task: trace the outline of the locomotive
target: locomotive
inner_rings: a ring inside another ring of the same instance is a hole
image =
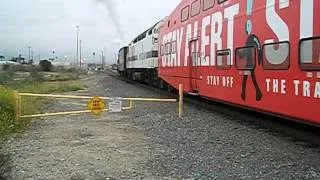
[[[118,57],[118,71],[120,75],[127,77],[134,80],[146,83],[153,84],[158,83],[158,74],[157,70],[158,64],[158,41],[160,28],[164,21],[164,18],[142,33],[132,40],[128,46],[123,47],[119,50]]]
[[[165,83],[177,89],[180,83],[184,85],[184,92],[260,112],[292,119],[307,123],[320,125],[320,113],[317,109],[320,104],[320,23],[315,23],[320,20],[320,11],[316,11],[320,4],[319,0],[262,0],[258,1],[248,0],[182,0],[172,13],[156,26],[161,29],[157,35],[158,45],[152,51],[159,52],[154,59],[152,66],[142,63],[145,57],[137,53],[148,52],[140,46],[136,45],[141,34],[128,46],[128,56],[125,75],[133,79],[150,83],[157,81],[157,85]]]

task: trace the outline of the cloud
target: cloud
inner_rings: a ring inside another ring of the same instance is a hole
[[[4,54],[8,57],[15,56],[20,53],[27,57],[28,53],[28,46],[31,45],[36,57],[46,58],[51,56],[52,49],[56,50],[56,54],[63,59],[65,55],[70,59],[75,59],[76,55],[76,25],[80,25],[80,37],[83,43],[83,56],[88,59],[92,58],[92,51],[100,52],[106,46],[108,60],[113,62],[114,54],[120,46],[126,45],[136,36],[170,13],[173,9],[181,0],[163,0],[159,1],[141,0],[134,1],[130,0],[47,0],[40,1],[32,0],[0,0],[0,6],[2,9],[0,12],[0,19],[1,23],[0,30],[0,52]]]

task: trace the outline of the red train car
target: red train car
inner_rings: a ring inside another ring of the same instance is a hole
[[[158,61],[159,65],[158,69],[159,77],[177,89],[179,83],[184,84],[184,91],[193,94],[264,112],[313,123],[320,124],[320,110],[318,110],[320,103],[320,23],[320,0],[201,0],[182,0],[166,21],[160,30],[159,45],[160,53]]]

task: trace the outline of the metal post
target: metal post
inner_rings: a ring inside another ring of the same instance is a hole
[[[31,46],[28,46],[29,52],[29,62],[31,57],[30,56],[30,54]]]
[[[76,63],[78,63],[79,59],[79,55],[78,57],[79,53],[79,46],[78,48],[79,44],[79,26],[75,26],[77,27],[77,50],[76,59]],[[81,63],[80,61],[80,65],[81,67]]]
[[[107,55],[106,47],[104,47],[103,52],[104,52],[103,65],[103,70],[106,64],[106,53]]]
[[[34,51],[32,49],[31,54],[31,60],[33,60]]]
[[[53,49],[52,54],[53,52],[52,62],[55,60],[55,56],[54,58],[55,54],[54,56],[55,52]]]
[[[101,64],[103,70],[104,64],[104,51],[102,51],[101,60]]]
[[[95,55],[95,51],[93,51],[93,63],[96,68]]]
[[[15,110],[16,120],[18,121],[20,120],[21,110],[21,106],[20,102],[21,103],[20,99],[19,92],[15,90],[13,93],[14,93],[15,106]]]
[[[82,67],[82,58],[81,55],[82,57],[81,50],[81,46],[82,40],[80,40],[80,67]]]
[[[183,112],[183,99],[184,93],[183,95],[184,91],[183,88],[183,84],[179,84],[179,118],[182,118]]]
[[[132,109],[133,105],[133,101],[131,99],[129,102],[129,108]]]

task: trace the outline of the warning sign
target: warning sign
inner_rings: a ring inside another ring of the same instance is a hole
[[[93,113],[97,115],[101,113],[105,108],[105,103],[103,99],[102,101],[102,99],[98,97],[95,97],[89,101],[88,105],[88,109],[92,111]]]
[[[109,102],[109,111],[112,112],[121,112],[122,110],[122,98],[111,98]]]

